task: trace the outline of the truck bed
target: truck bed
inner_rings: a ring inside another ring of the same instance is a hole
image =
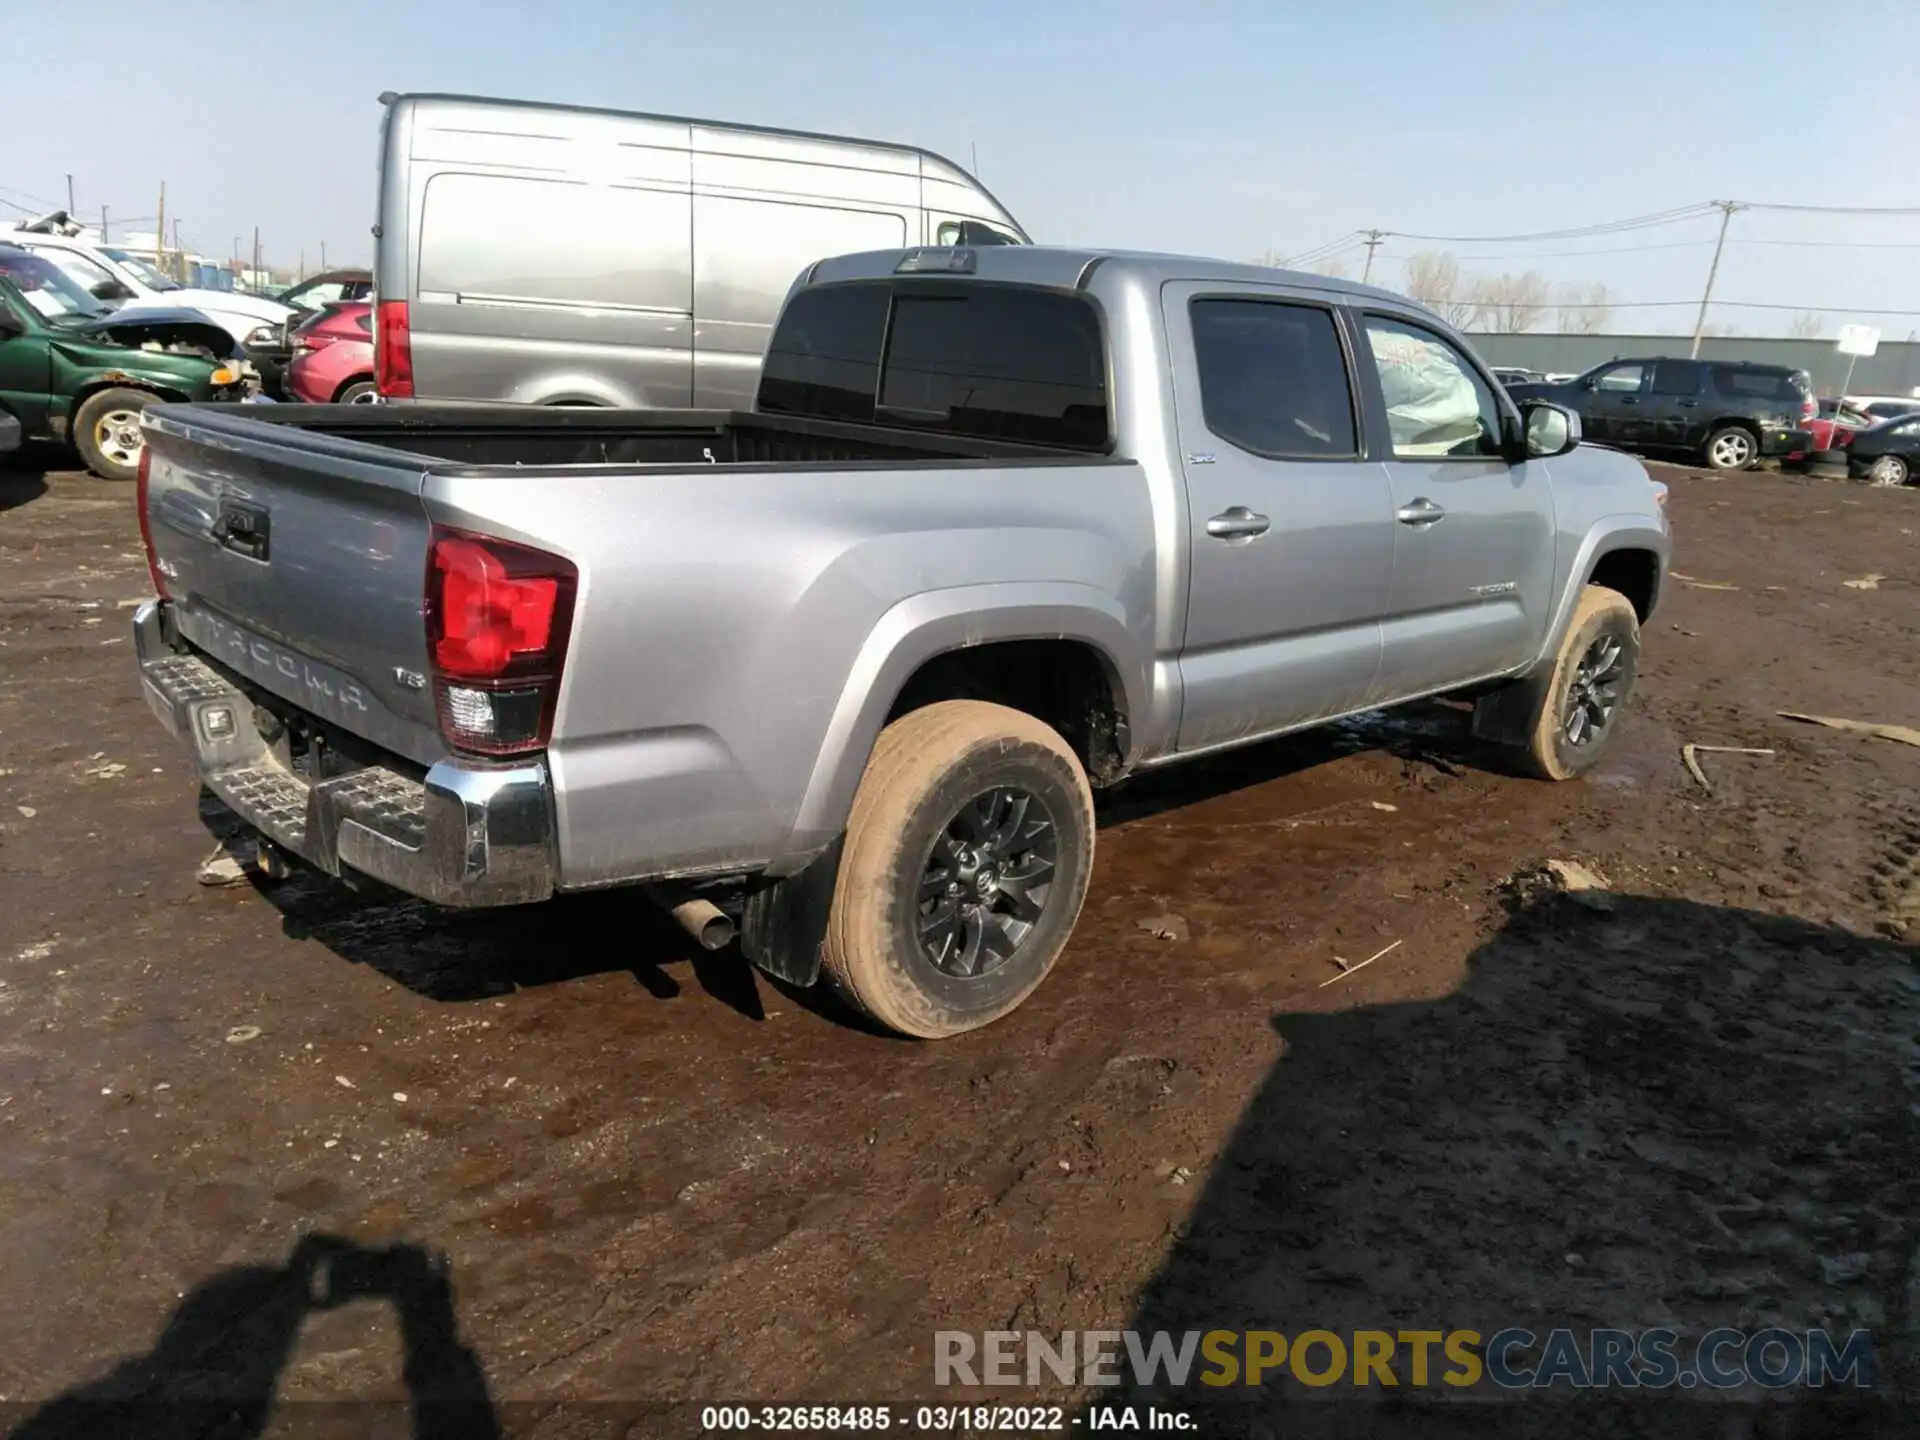
[[[954,462],[1069,461],[1085,465],[1092,458],[1084,451],[780,415],[716,410],[675,411],[450,403],[400,405],[285,405],[244,407],[245,419],[269,422],[462,466],[536,468],[598,464],[683,466],[708,464],[861,463],[888,464],[914,460]],[[194,407],[195,418],[232,411],[232,407]]]

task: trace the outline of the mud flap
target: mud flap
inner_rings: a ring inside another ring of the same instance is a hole
[[[839,837],[804,869],[748,894],[743,904],[740,940],[742,951],[753,964],[773,978],[807,988],[819,981],[822,951],[845,837]]]
[[[1475,703],[1471,732],[1478,739],[1501,745],[1522,746],[1527,744],[1553,681],[1556,666],[1549,663],[1530,676],[1509,683],[1479,698]]]

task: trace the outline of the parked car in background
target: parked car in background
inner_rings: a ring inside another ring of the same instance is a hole
[[[297,325],[292,334],[292,359],[288,367],[286,388],[289,399],[306,403],[367,403],[376,400],[370,302],[360,300],[329,303]]]
[[[1846,448],[1849,474],[1879,485],[1898,486],[1911,484],[1920,465],[1920,412],[1884,420],[1870,428],[1857,431]]]
[[[1840,399],[1829,398],[1818,401],[1819,414],[1805,423],[1811,437],[1811,453],[1816,454],[1846,448],[1856,433],[1878,423],[1877,417]]]
[[[1879,420],[1889,419],[1911,414],[1920,414],[1920,397],[1881,395],[1849,395],[1844,398],[1848,404]]]
[[[122,312],[88,294],[64,269],[23,249],[0,243],[0,408],[16,419],[22,439],[72,444],[93,474],[109,480],[134,480],[145,441],[141,414],[154,403],[242,399],[248,392],[240,350],[227,333],[194,310]]]
[[[362,269],[328,271],[305,279],[277,293],[276,300],[294,308],[271,340],[258,340],[248,348],[265,378],[270,374],[278,381],[268,385],[277,398],[289,398],[292,393],[288,372],[295,355],[293,331],[334,301],[367,301],[371,298],[372,272]]]
[[[1040,985],[1074,930],[1095,861],[1092,785],[1437,692],[1474,701],[1474,732],[1547,781],[1588,774],[1619,730],[1671,550],[1665,491],[1634,458],[1580,443],[1578,418],[1556,405],[1512,403],[1458,334],[1409,300],[1347,281],[1218,262],[1021,246],[866,253],[812,264],[780,315],[752,414],[547,411],[524,406],[184,407],[153,416],[145,497],[154,598],[132,617],[141,689],[204,783],[283,856],[466,907],[534,902],[562,890],[648,885],[704,947],[728,945],[794,986],[825,980],[881,1024],[920,1038],[952,1036],[1005,1016]],[[231,526],[160,522],[227,514]]]
[[[278,333],[277,327],[293,313],[290,306],[233,292],[184,287],[159,272],[151,264],[123,249],[92,244],[70,233],[80,228],[61,210],[1,233],[0,241],[20,246],[62,267],[96,299],[132,312],[145,310],[189,308],[201,312],[242,345],[270,345]]]
[[[367,269],[350,268],[330,270],[308,277],[278,292],[274,298],[298,312],[317,313],[324,305],[337,301],[358,301],[371,299],[373,282],[372,273]]]
[[[1537,384],[1512,387],[1515,400],[1544,399],[1561,404],[1581,414],[1586,439],[1628,450],[1690,456],[1717,470],[1741,470],[1764,456],[1784,457],[1811,451],[1814,440],[1806,424],[1817,412],[1807,371],[1749,362],[1654,357],[1611,360],[1562,385]]]
[[[376,251],[376,338],[381,394],[391,399],[440,398],[648,408],[750,406],[772,325],[788,290],[806,267],[827,255],[919,245],[1015,245],[1029,238],[982,185],[945,159],[910,147],[660,116],[456,96],[385,96]]]

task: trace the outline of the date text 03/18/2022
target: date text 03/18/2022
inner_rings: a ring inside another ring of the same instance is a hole
[[[910,1433],[982,1433],[1032,1434],[1083,1430],[1093,1432],[1118,1431],[1191,1432],[1197,1427],[1187,1412],[1164,1407],[1123,1405],[1093,1406],[1083,1415],[1071,1416],[1059,1405],[760,1405],[706,1406],[701,1413],[702,1433],[809,1434],[832,1433],[852,1434],[903,1431]]]

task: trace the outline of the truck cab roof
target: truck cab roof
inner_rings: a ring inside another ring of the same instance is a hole
[[[916,247],[841,256],[819,261],[807,271],[801,283],[809,285],[912,274],[980,279],[991,282],[1084,290],[1097,270],[1116,269],[1144,285],[1184,281],[1287,285],[1332,293],[1354,301],[1371,300],[1424,310],[1417,302],[1383,288],[1314,273],[1166,253],[1125,250],[1043,246],[965,248]]]

